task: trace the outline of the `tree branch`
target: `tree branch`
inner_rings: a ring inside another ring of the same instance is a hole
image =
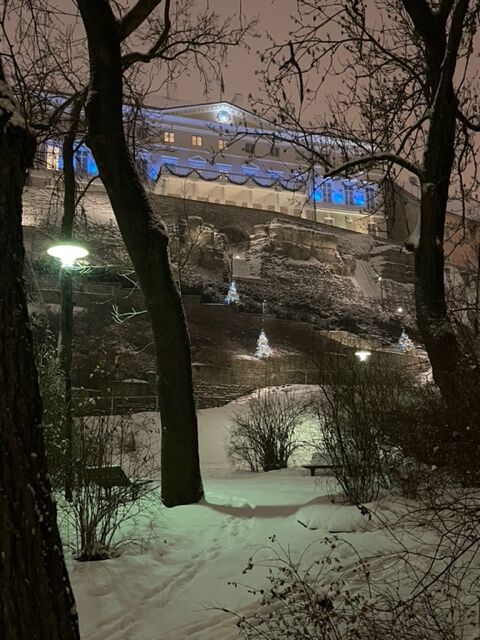
[[[161,4],[162,0],[138,0],[136,4],[125,14],[119,25],[119,36],[122,41],[129,37],[149,16],[153,12],[155,8]],[[166,0],[166,4],[170,5],[170,0]]]
[[[333,177],[349,170],[353,168],[371,165],[383,161],[387,161],[397,165],[409,171],[418,177],[421,182],[423,179],[423,171],[418,165],[394,153],[388,152],[382,152],[369,155],[371,154],[354,158],[333,169],[325,174],[324,177]]]

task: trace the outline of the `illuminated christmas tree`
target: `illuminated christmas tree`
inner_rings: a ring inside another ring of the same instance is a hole
[[[403,330],[398,341],[397,346],[398,350],[404,353],[414,350],[415,346],[413,342],[409,337],[405,330]]]
[[[239,301],[239,295],[236,288],[236,284],[234,280],[233,279],[230,283],[229,289],[227,294],[224,300],[224,303],[228,305],[232,303],[237,304]]]
[[[257,346],[255,356],[260,359],[267,358],[271,356],[273,352],[269,345],[267,337],[263,329],[262,330],[257,341]]]

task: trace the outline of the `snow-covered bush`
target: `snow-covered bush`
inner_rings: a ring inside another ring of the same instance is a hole
[[[61,503],[60,508],[73,529],[73,539],[71,543],[76,559],[81,561],[105,559],[117,552],[119,547],[136,538],[134,523],[136,517],[147,509],[156,489],[150,481],[156,470],[152,439],[156,434],[145,432],[142,439],[135,435],[134,426],[127,416],[114,416],[102,415],[83,418],[75,422],[74,439],[74,451],[75,461],[73,497],[71,503]],[[114,467],[124,472],[125,482],[123,486],[109,485],[109,472]],[[123,534],[119,538],[120,528]]]
[[[477,640],[476,598],[466,598],[458,582],[451,583],[443,578],[425,586],[420,582],[422,576],[406,568],[403,581],[389,579],[386,573],[362,559],[350,543],[332,536],[311,544],[298,558],[294,558],[288,549],[278,545],[268,549],[270,555],[264,561],[251,557],[243,574],[253,571],[258,567],[267,572],[266,584],[261,587],[248,585],[248,591],[261,602],[254,613],[244,615],[224,609],[225,613],[235,616],[241,636],[247,640],[436,640]],[[239,583],[230,583],[235,588]]]
[[[295,436],[296,430],[310,406],[310,401],[296,396],[286,390],[272,388],[260,390],[253,394],[246,404],[240,407],[231,417],[231,424],[230,439],[227,449],[230,459],[235,463],[247,463],[251,471],[256,472],[260,470],[267,471],[286,468],[291,455],[302,445]]]
[[[403,405],[407,386],[405,376],[396,371],[386,371],[384,367],[375,364],[352,361],[344,358],[338,365],[328,384],[321,387],[316,406],[320,434],[317,449],[326,453],[331,462],[334,474],[340,485],[347,500],[353,504],[368,502],[377,498],[381,490],[389,486],[387,470],[391,462],[386,448],[382,447],[384,440],[385,425],[389,424],[398,413]]]

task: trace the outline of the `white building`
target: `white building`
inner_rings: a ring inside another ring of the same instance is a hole
[[[135,144],[137,162],[152,192],[163,195],[279,212],[363,233],[386,237],[385,217],[374,176],[324,179],[325,167],[309,161],[309,148],[317,150],[334,165],[341,161],[346,145],[351,156],[355,151],[352,143],[316,136],[306,137],[302,134],[277,127],[264,118],[228,102],[144,109],[142,120],[135,123]],[[39,151],[38,165],[53,171],[61,169],[60,144],[52,141]],[[96,173],[95,163],[87,147],[81,145],[75,154],[78,173],[90,176]]]

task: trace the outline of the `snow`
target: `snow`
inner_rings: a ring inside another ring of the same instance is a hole
[[[4,124],[8,124],[11,126],[26,129],[26,122],[20,111],[19,105],[15,99],[13,93],[6,83],[2,80],[0,80],[0,111],[3,111],[2,122],[4,119]]]
[[[79,614],[82,640],[231,640],[239,638],[235,617],[221,611],[224,607],[245,616],[259,609],[259,599],[246,589],[236,588],[229,583],[245,583],[258,587],[264,586],[269,566],[261,560],[272,556],[272,536],[296,558],[307,549],[305,560],[311,561],[326,553],[324,536],[334,533],[341,534],[346,542],[341,551],[343,566],[354,566],[358,559],[356,554],[377,556],[393,552],[397,543],[384,526],[385,521],[394,522],[403,509],[396,500],[388,497],[364,510],[341,503],[335,479],[327,475],[311,478],[308,471],[298,466],[283,470],[257,474],[232,468],[225,452],[229,419],[239,402],[248,402],[248,397],[222,407],[198,411],[200,452],[206,498],[199,504],[166,509],[153,499],[148,516],[137,521],[136,538],[142,543],[128,548],[121,556],[103,562],[79,563],[69,560],[69,571]],[[144,413],[133,416],[139,430],[144,423],[160,433],[157,415]],[[294,462],[298,465],[310,461],[312,450],[306,447]],[[301,437],[306,439],[314,434],[312,423],[307,421],[302,427]],[[291,391],[300,395],[312,388],[296,385]],[[333,505],[330,499],[332,494],[337,498]]]

